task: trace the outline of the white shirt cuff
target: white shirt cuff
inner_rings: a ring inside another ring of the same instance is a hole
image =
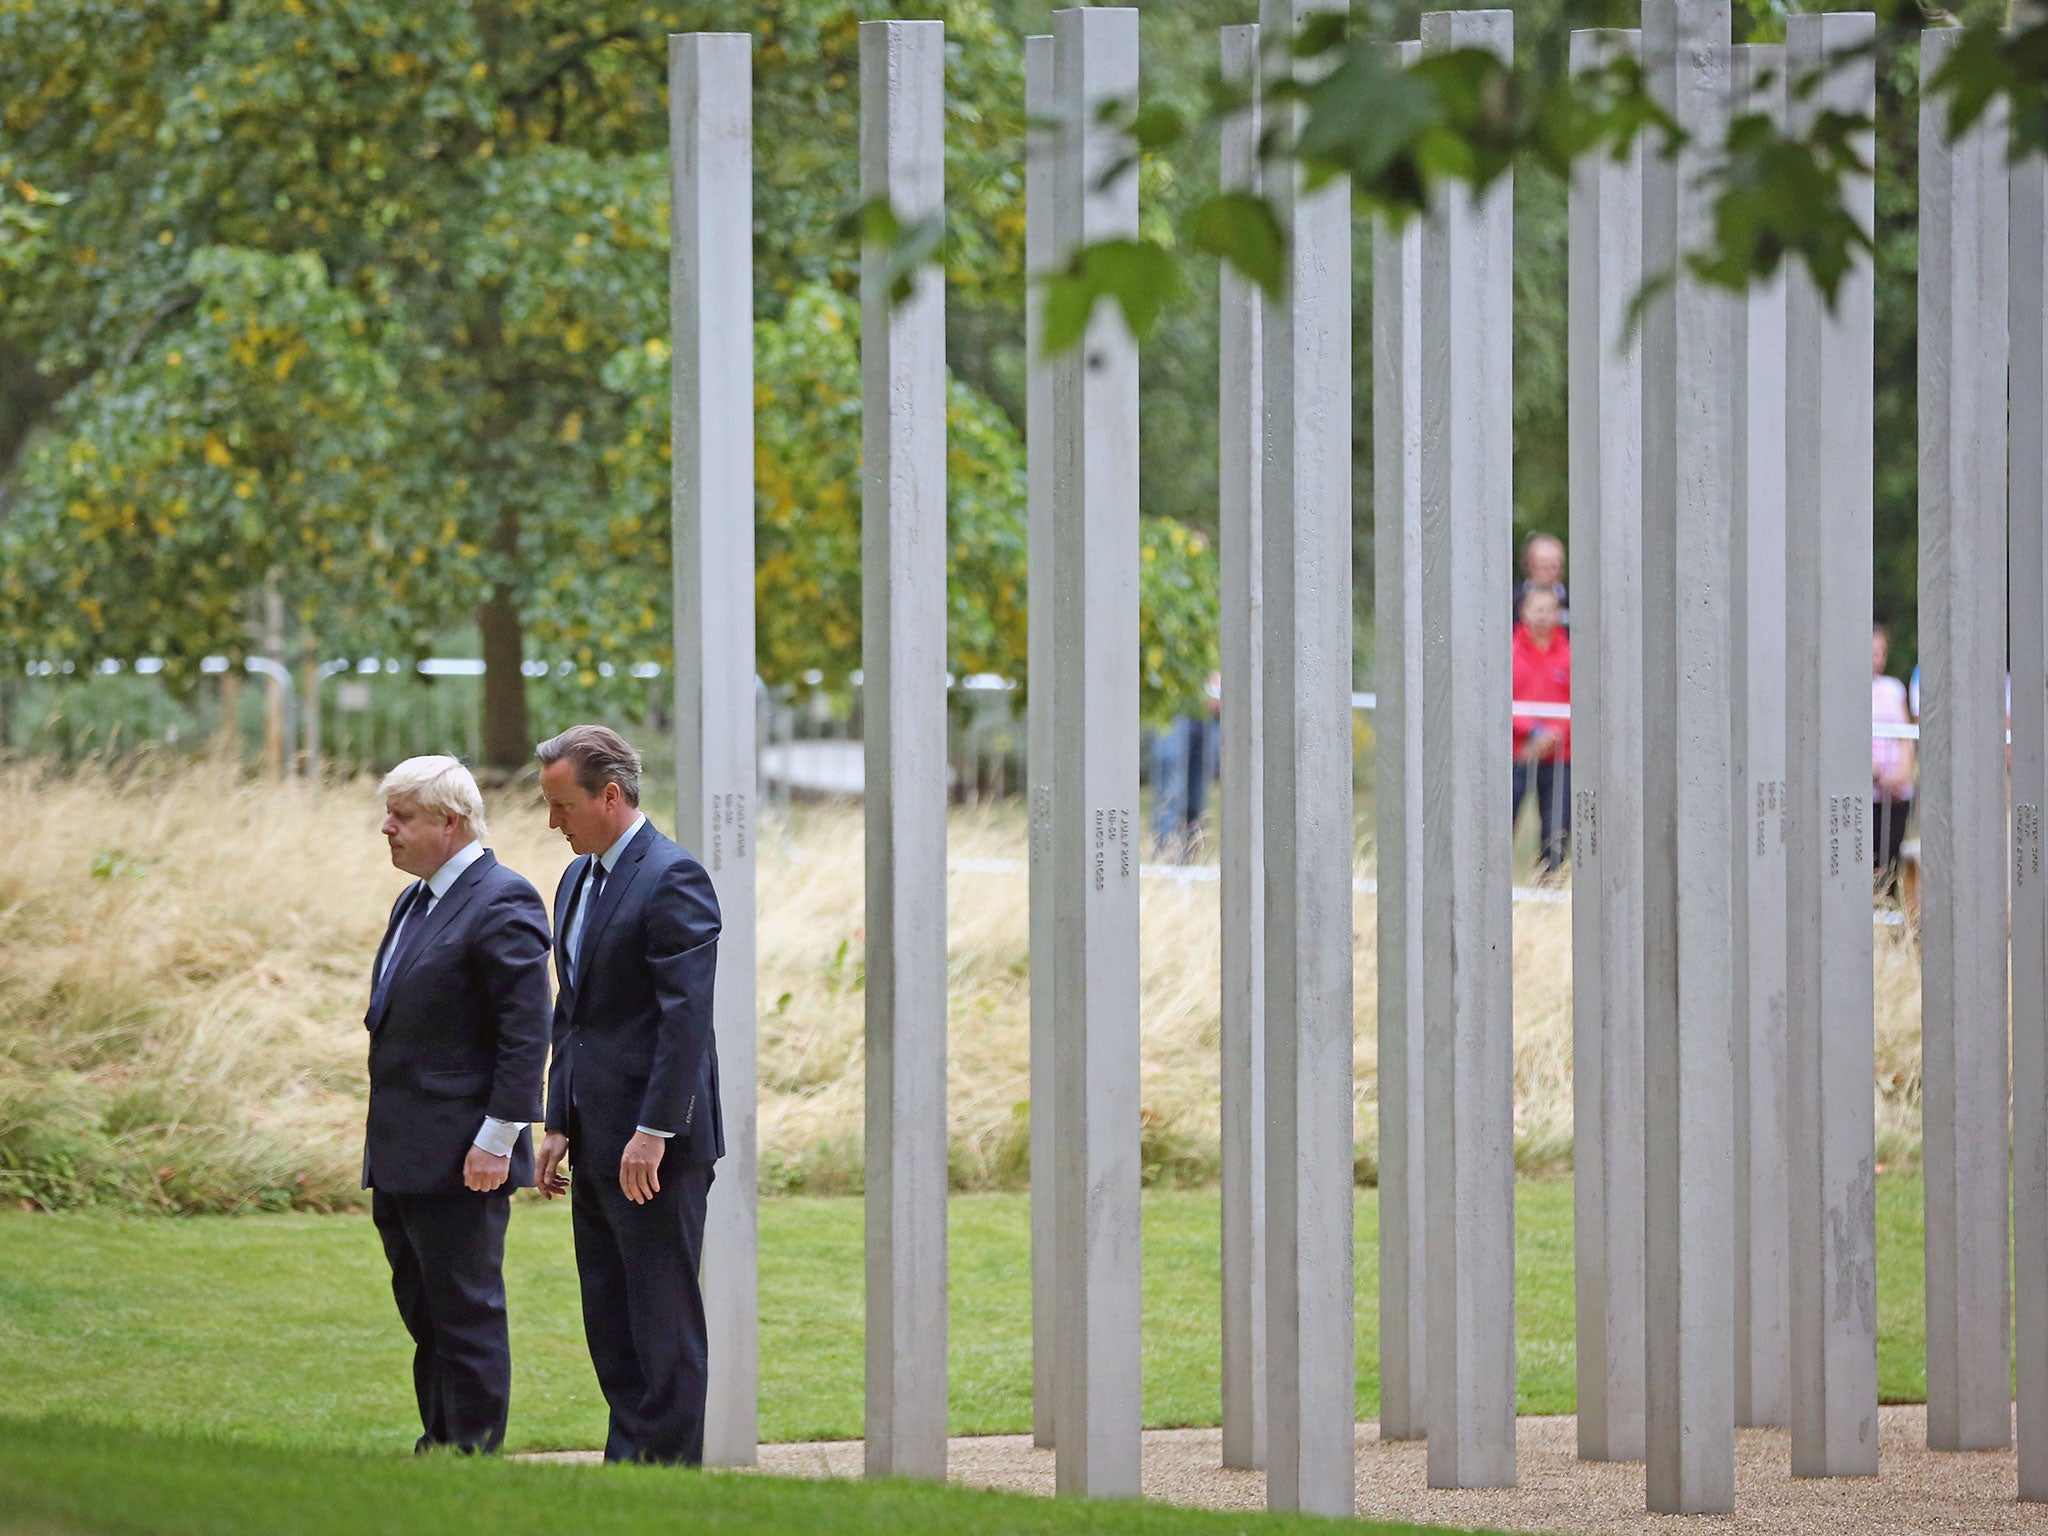
[[[670,1131],[656,1130],[643,1125],[635,1127],[639,1132],[665,1140],[672,1138],[675,1133]]]
[[[522,1122],[503,1120],[487,1116],[474,1139],[474,1145],[492,1156],[509,1156],[517,1143],[518,1137],[524,1126]]]

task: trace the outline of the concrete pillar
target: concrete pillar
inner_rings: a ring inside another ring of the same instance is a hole
[[[1221,272],[1219,302],[1219,533],[1221,712],[1221,1009],[1220,1013],[1222,1460],[1227,1467],[1263,1468],[1266,1460],[1265,1350],[1264,969],[1260,454],[1260,291],[1226,265]],[[1221,28],[1222,76],[1251,89],[1252,101],[1223,125],[1221,183],[1226,190],[1257,192],[1260,183],[1259,28],[1244,25]]]
[[[1379,1221],[1380,1438],[1385,1441],[1422,1438],[1427,1420],[1427,1209],[1425,1200],[1422,894],[1423,754],[1421,483],[1421,222],[1413,218],[1397,229],[1382,218],[1373,225],[1373,316],[1375,735]],[[1420,42],[1395,43],[1397,61],[1406,68],[1420,56]]]
[[[947,699],[946,380],[943,271],[928,263],[915,274],[908,298],[892,300],[887,248],[870,244],[862,261],[862,503],[865,814],[866,835],[865,1462],[868,1474],[945,1478],[947,1444],[947,950],[946,937]],[[943,211],[944,27],[938,20],[864,22],[860,27],[862,200],[886,199],[906,226]]]
[[[1263,522],[1266,1069],[1268,1505],[1344,1517],[1354,1512],[1353,1116],[1351,610],[1351,210],[1349,185],[1340,178],[1310,192],[1297,165],[1285,162],[1267,177],[1266,192],[1288,237],[1284,293],[1263,314]],[[1305,22],[1334,8],[1325,0],[1262,0],[1262,38],[1277,59]],[[1298,127],[1300,107],[1291,104],[1277,115],[1282,133]]]
[[[1921,72],[1919,312],[1921,754],[1923,1137],[1929,1445],[1935,1449],[1984,1449],[2010,1444],[2011,1368],[2008,1334],[2008,1134],[2007,881],[2005,851],[2006,534],[2004,414],[2007,346],[2007,138],[2002,118],[1992,114],[1953,146],[1946,137],[1947,100],[1924,89],[1961,33],[1938,28],[1922,34]]]
[[[1641,156],[1619,162],[1600,154],[1576,162],[1569,197],[1568,405],[1572,606],[1573,845],[1572,854],[1574,1198],[1578,1454],[1590,1460],[1639,1460],[1644,1451],[1642,771],[1642,568],[1641,363],[1628,313],[1642,282]],[[1575,74],[1639,53],[1640,35],[1631,30],[1574,31],[1570,64]]]
[[[1425,994],[1425,1144],[1428,1164],[1428,1482],[1437,1487],[1507,1487],[1515,1482],[1513,1055],[1510,772],[1512,505],[1512,183],[1505,175],[1480,196],[1461,184],[1447,185],[1423,227],[1421,256],[1421,505],[1424,656],[1424,762],[1435,777],[1426,788],[1423,867],[1426,963],[1448,967],[1448,980]],[[1474,48],[1512,57],[1512,11],[1425,12],[1421,24],[1424,55]]]
[[[1056,1366],[1057,1488],[1072,1494],[1136,1496],[1140,1490],[1140,1255],[1138,889],[1138,351],[1119,311],[1105,304],[1094,313],[1082,342],[1054,360],[1054,521],[1062,554],[1056,569],[1054,857],[1056,861],[1055,1208],[1060,1343]],[[1054,196],[1058,249],[1137,234],[1137,176],[1128,139],[1100,117],[1102,104],[1135,99],[1138,82],[1138,13],[1132,8],[1063,9],[1054,14],[1056,92],[1068,131]],[[1127,158],[1132,163],[1105,186],[1104,172]]]
[[[1057,870],[1053,849],[1056,546],[1053,495],[1053,366],[1042,350],[1045,297],[1041,277],[1057,265],[1054,200],[1061,135],[1046,124],[1056,117],[1053,38],[1048,34],[1025,38],[1026,156],[1026,242],[1027,660],[1029,682],[1026,730],[1029,832],[1030,1088],[1030,1217],[1032,1292],[1032,1391],[1034,1444],[1044,1449],[1055,1444],[1053,1377],[1057,1330],[1054,1198],[1055,1174],[1053,1028],[1056,1001],[1054,899]]]
[[[756,843],[751,72],[751,35],[698,33],[669,38],[670,103],[673,546],[678,837],[703,861],[718,895],[722,924],[713,1019],[727,1150],[708,1198],[702,1287],[711,1349],[704,1458],[710,1464],[751,1465],[756,1459],[758,1412],[755,915]]]
[[[1734,1076],[1735,1412],[1738,1425],[1783,1425],[1789,1421],[1787,1365],[1790,1346],[1786,1142],[1786,951],[1787,937],[1786,798],[1786,298],[1783,271],[1737,297],[1731,369],[1734,387],[1731,663],[1734,863],[1731,890]],[[1761,112],[1783,125],[1786,96],[1784,45],[1744,45],[1731,49],[1732,103],[1737,112]]]
[[[2014,1224],[2016,1273],[2036,1277],[2048,1273],[2048,869],[2044,869],[2042,815],[2048,803],[2048,344],[2048,161],[2037,155],[2012,167],[2010,174],[2010,499],[2013,702],[2013,950],[2012,1065],[2014,1158]],[[2019,1498],[2048,1502],[2048,1286],[2022,1283],[2015,1292]]]
[[[1803,265],[1788,276],[1785,418],[1790,422],[1786,479],[1788,584],[1800,597],[1787,616],[1787,727],[1789,802],[1787,984],[1790,1416],[1794,1476],[1874,1475],[1878,1469],[1877,1394],[1872,857],[1867,682],[1873,572],[1873,274],[1867,257],[1852,264],[1830,305]],[[1875,117],[1874,15],[1840,12],[1794,15],[1788,21],[1790,71],[1795,78],[1819,77],[1817,90],[1792,104],[1794,127],[1804,130],[1821,110]],[[1846,209],[1867,232],[1874,223],[1873,182],[1864,176],[1844,183]],[[1866,135],[1857,152],[1869,164],[1875,148]]]
[[[1647,89],[1690,138],[1676,156],[1645,155],[1642,256],[1648,274],[1678,274],[1647,306],[1643,326],[1645,1078],[1646,1486],[1649,1510],[1662,1513],[1727,1512],[1733,1505],[1733,1084],[1732,1077],[1730,648],[1733,299],[1683,273],[1682,258],[1710,239],[1714,189],[1707,175],[1723,150],[1729,111],[1729,0],[1644,0],[1642,45]]]

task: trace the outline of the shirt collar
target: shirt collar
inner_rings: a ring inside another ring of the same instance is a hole
[[[479,840],[473,839],[454,854],[432,875],[426,879],[432,898],[437,900],[443,897],[452,885],[470,865],[483,855],[485,849]]]
[[[639,813],[628,828],[599,858],[607,874],[614,870],[625,849],[646,821],[645,813]]]

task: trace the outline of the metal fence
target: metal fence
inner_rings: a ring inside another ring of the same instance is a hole
[[[376,657],[289,669],[263,656],[249,659],[238,685],[231,685],[229,659],[206,658],[195,688],[174,690],[158,660],[105,661],[87,669],[42,662],[0,680],[0,750],[62,763],[119,760],[141,754],[197,757],[228,742],[243,760],[261,764],[268,753],[290,771],[350,775],[381,771],[407,756],[444,751],[474,762],[481,752],[484,662],[471,658],[431,658],[415,663]],[[796,686],[758,686],[757,725],[764,797],[785,806],[799,796],[857,796],[861,791],[862,691],[857,673],[849,689],[834,694],[815,673]],[[639,663],[619,673],[606,664],[598,691],[572,689],[572,664],[525,663],[535,733],[542,736],[577,720],[599,718],[640,743],[651,774],[665,776],[674,761],[670,736],[671,679],[659,664]],[[1003,678],[972,676],[950,682],[949,757],[955,799],[974,805],[1021,794],[1024,734],[1015,685]]]
[[[380,772],[408,755],[447,751],[474,762],[480,751],[484,663],[470,658],[431,658],[413,664],[383,657],[331,662],[294,672],[262,657],[249,659],[242,687],[228,688],[228,659],[208,658],[197,687],[180,694],[167,685],[157,661],[112,662],[73,671],[45,662],[0,680],[0,750],[67,763],[151,754],[199,756],[227,737],[246,762],[261,763],[268,749],[289,769],[343,775]],[[858,673],[844,692],[833,693],[814,672],[799,685],[758,689],[757,733],[763,801],[785,809],[798,798],[858,797],[862,787],[863,696]],[[949,755],[952,795],[957,803],[988,806],[1021,796],[1026,773],[1020,690],[1009,679],[980,675],[950,680]],[[602,718],[640,743],[656,783],[672,771],[670,677],[655,663],[634,664],[622,677],[605,668],[605,687],[598,695],[567,690],[573,665],[526,662],[536,732],[545,734],[577,719]],[[1355,778],[1362,845],[1371,839],[1375,695],[1354,692]],[[1536,828],[1524,824],[1518,839],[1518,865],[1534,878],[1537,849]],[[1516,702],[1516,716],[1569,720],[1570,706]],[[1555,822],[1568,825],[1569,799],[1561,776],[1550,777]],[[1916,724],[1873,724],[1873,739],[1917,739]],[[1212,851],[1197,844],[1179,853],[1199,865]],[[226,732],[223,710],[231,699],[236,717]]]

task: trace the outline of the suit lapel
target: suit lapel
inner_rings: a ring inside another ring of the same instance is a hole
[[[373,959],[372,974],[373,992],[377,986],[383,973],[385,956],[393,941],[402,914],[409,909],[416,896],[419,883],[415,882],[402,890],[387,921],[387,928]]]
[[[385,963],[385,957],[399,933],[400,922],[406,922],[419,898],[420,884],[416,881],[401,892],[388,921],[386,932],[378,948],[372,964],[370,1002],[364,1021],[367,1028],[374,1029],[381,1018],[385,998],[388,990]]]
[[[496,862],[488,849],[464,870],[423,919],[416,914],[407,922],[400,952],[394,956],[383,980],[377,1018],[372,1024],[380,1023],[392,991],[416,959],[473,897],[487,868]]]
[[[656,834],[651,822],[644,825],[628,844],[605,882],[594,911],[585,913],[582,932],[579,936],[579,961],[586,963],[596,955],[596,947],[613,915],[621,906],[642,872],[644,858]]]

